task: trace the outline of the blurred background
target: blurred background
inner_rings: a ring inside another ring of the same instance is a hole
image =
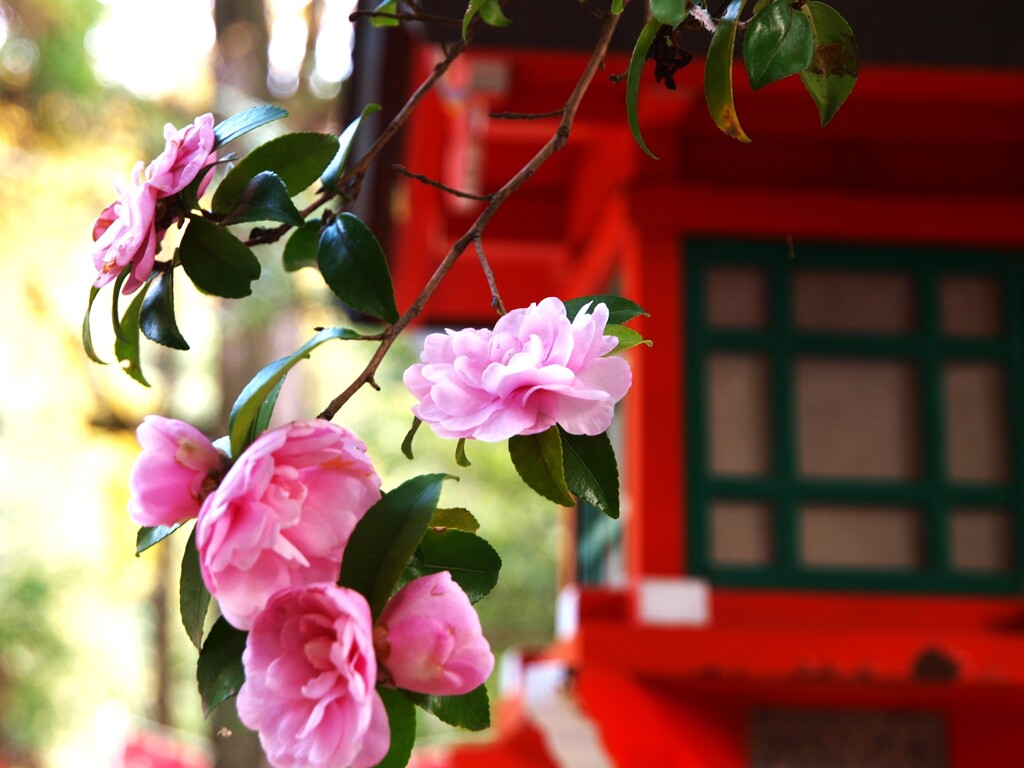
[[[126,514],[128,473],[138,450],[133,431],[144,414],[157,413],[188,420],[213,437],[223,433],[227,413],[239,389],[265,363],[298,347],[318,326],[347,323],[317,274],[283,275],[278,248],[265,246],[259,254],[265,270],[254,297],[238,306],[199,295],[186,283],[177,293],[178,319],[192,351],[180,354],[144,343],[143,362],[152,387],[143,389],[114,366],[96,366],[81,353],[80,328],[94,269],[88,256],[93,218],[114,198],[113,178],[162,150],[162,124],[181,126],[207,110],[224,117],[260,101],[282,104],[292,117],[253,136],[249,146],[281,130],[340,130],[352,47],[351,0],[32,0],[0,1],[0,295],[3,395],[0,399],[0,701],[0,767],[114,766],[126,748],[135,755],[127,765],[259,765],[258,751],[228,711],[204,721],[194,682],[196,653],[179,625],[176,582],[184,535],[135,558],[135,527]],[[497,651],[512,642],[541,645],[550,637],[554,588],[555,511],[518,482],[502,446],[471,449],[472,468],[458,471],[464,482],[445,488],[445,504],[472,509],[506,565],[491,607],[512,598],[518,608],[507,617],[482,603],[485,630]],[[383,393],[361,393],[338,418],[365,439],[388,488],[420,472],[456,470],[452,446],[420,432],[415,465],[402,458],[398,448],[410,422],[411,399],[401,385],[401,372],[415,357],[411,347],[396,348],[379,378]],[[318,350],[314,365],[301,366],[290,379],[276,420],[312,417],[361,369],[367,350],[338,344]],[[100,301],[94,311],[97,350],[104,359],[114,356]],[[426,742],[449,739],[444,728],[424,724]]]

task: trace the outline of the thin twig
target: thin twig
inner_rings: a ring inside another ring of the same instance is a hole
[[[407,177],[421,182],[425,184],[439,189],[457,197],[486,202],[491,199],[491,194],[481,194],[471,193],[459,190],[424,175],[411,172],[401,164],[393,164],[392,169],[396,172]]]
[[[473,240],[476,251],[490,289],[492,299],[490,303],[499,315],[505,315],[507,311],[499,293],[496,281],[492,270],[484,252],[481,233],[477,233]]]
[[[410,13],[406,12],[392,13],[380,11],[364,10],[358,10],[350,13],[349,20],[354,21],[360,18],[371,18],[388,19],[400,21],[409,21],[440,24],[456,26],[461,26],[462,20],[456,18],[424,13]]]
[[[550,112],[538,113],[504,112],[491,112],[488,116],[493,119],[526,120],[534,120],[557,117],[561,117],[564,112],[564,107]]]
[[[384,331],[384,337],[364,369],[348,387],[327,406],[319,417],[330,420],[354,394],[372,379],[390,348],[401,333],[421,312],[444,278],[467,247],[479,237],[507,198],[529,180],[546,161],[567,143],[578,108],[582,99],[603,62],[620,16],[608,14],[604,22],[592,55],[564,107],[562,118],[556,131],[527,164],[523,167],[497,191],[469,229],[453,245],[418,296],[397,322]]]

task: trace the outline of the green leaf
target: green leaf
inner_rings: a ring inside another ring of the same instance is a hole
[[[674,28],[680,24],[687,16],[689,12],[687,5],[687,0],[649,0],[649,6],[652,17],[658,21],[662,25],[667,25]]]
[[[485,685],[482,685],[472,691],[458,696],[438,696],[409,692],[404,693],[410,700],[445,723],[473,731],[484,730],[490,726],[490,717],[489,700]]]
[[[140,315],[140,327],[143,334],[152,341],[177,350],[188,350],[189,346],[177,326],[174,312],[173,289],[173,269],[169,268],[155,277],[142,305]]]
[[[317,263],[317,250],[320,236],[321,226],[321,219],[314,219],[295,229],[286,242],[283,253],[283,266],[286,271],[293,272],[305,267],[315,267]]]
[[[390,732],[390,744],[388,752],[381,762],[374,768],[403,768],[408,764],[414,744],[416,731],[416,717],[414,705],[409,698],[396,689],[378,685],[377,690],[383,702],[387,713]]]
[[[87,309],[83,319],[82,328],[82,344],[85,352],[89,359],[98,364],[104,365],[109,364],[100,358],[95,351],[92,340],[90,318],[92,307],[100,289],[93,286],[90,290]]]
[[[232,457],[239,457],[246,446],[260,433],[255,428],[259,421],[264,404],[272,395],[276,398],[275,391],[293,366],[301,360],[309,357],[314,349],[327,341],[334,339],[354,340],[364,338],[359,334],[347,328],[333,327],[321,330],[300,348],[290,355],[281,358],[264,367],[245,387],[234,403],[229,418],[229,432]]]
[[[347,544],[338,584],[357,590],[368,599],[374,619],[379,615],[410,558],[416,550],[436,508],[442,484],[450,475],[432,474],[412,478],[386,494],[369,510],[357,524]]]
[[[473,514],[464,508],[435,509],[428,527],[437,529],[441,528],[459,530],[474,534],[480,528],[479,523]]]
[[[613,0],[611,5],[610,12],[614,15],[619,15],[623,12],[624,8],[624,0]]]
[[[183,269],[198,289],[206,293],[228,298],[242,298],[252,293],[251,283],[260,277],[261,268],[258,260],[251,250],[227,230],[202,218],[196,217],[190,220],[181,241],[178,251]]]
[[[736,112],[733,97],[733,83],[732,74],[733,54],[739,17],[746,0],[731,0],[712,37],[707,55],[705,67],[705,93],[709,111],[716,125],[729,136],[742,142],[749,144],[750,140],[741,127]]]
[[[116,338],[114,346],[115,355],[124,371],[132,378],[144,386],[150,386],[142,371],[140,353],[140,316],[141,308],[152,280],[152,276],[143,285],[121,319],[120,326],[124,335],[120,338]]]
[[[121,294],[121,289],[130,272],[132,265],[128,264],[122,270],[117,277],[114,282],[112,298],[111,313],[112,326],[116,339],[127,340],[127,337],[121,325],[119,306],[119,301]]]
[[[469,6],[462,22],[462,32],[463,40],[467,39],[468,28],[472,20],[478,13],[487,24],[494,27],[504,27],[513,23],[504,14],[498,0],[470,0]]]
[[[378,17],[370,16],[371,25],[375,27],[396,27],[400,25],[399,19],[384,17]],[[398,5],[397,0],[385,0],[372,10],[377,13],[383,13],[396,14],[398,11]]]
[[[211,596],[203,582],[195,540],[196,533],[194,527],[186,543],[182,560],[179,590],[179,600],[181,619],[187,635],[197,649],[201,649],[204,626]]]
[[[325,189],[333,189],[337,181],[343,173],[357,132],[363,119],[381,109],[380,104],[370,103],[365,106],[360,115],[347,126],[339,136],[339,150],[321,176],[321,181]],[[383,10],[382,6],[387,5],[397,7],[395,0],[387,0],[375,10]],[[391,21],[395,27],[399,24],[398,20],[390,19],[377,19],[373,21]],[[392,26],[390,25],[377,24],[377,26]],[[396,12],[392,10],[388,12]]]
[[[401,447],[402,452],[408,460],[413,460],[412,444],[416,433],[422,423],[420,419],[414,416],[412,425],[410,429],[403,440]]]
[[[254,129],[268,123],[287,116],[288,112],[281,107],[270,105],[258,105],[226,119],[214,127],[215,143],[213,147],[217,148]]]
[[[354,215],[346,211],[321,232],[317,254],[319,267],[328,286],[345,303],[360,312],[393,323],[399,319],[391,278],[386,259],[378,241],[366,225]]]
[[[618,344],[608,355],[618,355],[638,345],[645,345],[649,347],[653,346],[653,342],[649,340],[645,340],[639,332],[625,326],[613,324],[607,324],[604,330],[604,335],[613,335],[619,340]]]
[[[511,437],[508,442],[510,456],[515,467],[520,476],[529,487],[545,498],[563,506],[572,506],[575,502],[569,492],[563,469],[562,449],[557,427],[553,426],[544,432],[537,434]]]
[[[204,713],[207,716],[223,702],[237,693],[246,679],[241,657],[245,647],[247,633],[231,626],[224,618],[220,616],[213,626],[199,654],[197,669],[197,680]]]
[[[214,213],[225,214],[232,210],[252,178],[265,171],[271,171],[278,175],[286,187],[288,195],[293,196],[304,190],[317,180],[323,170],[331,161],[338,149],[338,140],[334,135],[304,132],[286,134],[257,147],[239,161],[220,183],[211,201]]]
[[[751,86],[755,90],[801,71],[810,65],[814,47],[809,20],[805,15],[793,9],[788,0],[774,0],[751,19],[743,41],[743,56]]]
[[[652,18],[644,26],[639,35],[632,53],[627,72],[626,99],[627,119],[632,136],[640,148],[649,156],[654,159],[659,159],[647,146],[642,136],[639,123],[638,108],[638,101],[642,71],[649,51],[658,31],[662,25],[657,19]]]
[[[468,532],[452,529],[441,531],[430,528],[424,532],[418,549],[409,569],[416,577],[446,571],[450,572],[453,580],[462,588],[472,602],[476,603],[490,592],[496,584],[502,563],[500,557],[490,544],[478,536]]]
[[[141,527],[137,533],[136,552],[136,556],[153,546],[180,528],[183,523],[178,523],[172,526],[167,526]]]
[[[563,449],[563,458],[567,484],[572,492],[599,509],[611,518],[618,518],[620,512],[618,471],[615,454],[607,433],[594,436],[572,435],[559,428]]]
[[[802,81],[818,108],[822,126],[827,125],[855,87],[859,69],[859,56],[857,44],[852,30],[847,22],[836,10],[822,2],[811,1],[802,7],[803,14],[809,20],[814,44],[814,50],[809,67],[800,73]]]
[[[607,322],[611,324],[623,324],[639,316],[650,316],[645,310],[635,303],[627,299],[615,295],[605,294],[603,295],[592,295],[569,300],[564,302],[569,320],[574,319],[578,313],[585,305],[590,304],[587,312],[592,313],[595,306],[600,303],[604,303],[609,308],[609,317]]]
[[[222,225],[261,221],[273,221],[301,227],[305,222],[301,214],[292,201],[280,177],[269,170],[255,175],[246,185],[234,206],[220,221]]]
[[[466,438],[460,438],[458,441],[456,446],[455,457],[457,465],[464,468],[472,465],[466,453],[465,448]]]

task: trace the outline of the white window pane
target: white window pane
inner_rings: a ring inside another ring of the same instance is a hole
[[[710,437],[711,471],[716,474],[753,475],[763,476],[769,472],[771,467],[769,395],[770,391],[770,368],[766,359],[758,356],[735,354],[716,354],[709,359],[709,373]]]
[[[971,482],[1006,482],[1009,477],[1007,412],[1004,374],[1000,366],[992,363],[951,363],[946,366],[945,377],[947,440],[947,467],[952,480]]]
[[[737,501],[716,501],[711,506],[711,560],[717,565],[761,566],[770,564],[772,557],[772,513],[768,504],[759,502]]]
[[[920,437],[918,411],[917,376],[913,365],[905,362],[807,358],[796,361],[796,412],[800,472],[806,477],[825,478],[911,479],[919,475]]]
[[[922,524],[920,512],[912,508],[847,505],[809,505],[803,508],[801,516],[801,556],[804,564],[813,567],[838,567],[858,569],[914,570],[922,565]]]
[[[907,333],[914,330],[914,287],[912,279],[906,275],[887,273],[868,273],[856,271],[808,271],[798,272],[794,278],[794,323],[799,330],[841,332],[868,332]]]

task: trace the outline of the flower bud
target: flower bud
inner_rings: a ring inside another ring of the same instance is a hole
[[[482,684],[494,668],[494,658],[483,634],[478,616],[465,593],[453,580],[448,570],[410,581],[388,602],[373,633],[379,664],[386,668],[386,674],[397,687],[418,692],[437,695],[454,695],[467,693]]]

